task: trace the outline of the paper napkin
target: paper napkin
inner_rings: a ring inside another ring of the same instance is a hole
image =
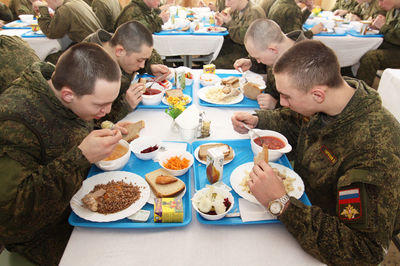
[[[272,220],[277,218],[272,215],[263,207],[261,205],[250,202],[248,200],[241,198],[239,198],[239,207],[241,218],[243,222],[255,221],[268,220]]]

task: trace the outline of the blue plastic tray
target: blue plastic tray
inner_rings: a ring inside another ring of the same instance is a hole
[[[34,32],[31,30],[30,30],[26,32],[21,35],[21,37],[26,38],[43,38],[47,36],[42,33],[38,33]]]
[[[255,100],[250,99],[244,96],[243,100],[241,102],[234,104],[215,104],[204,101],[199,98],[199,103],[201,106],[214,107],[225,107],[244,108],[260,108],[258,102]],[[228,77],[231,76],[237,76],[239,77],[243,75],[239,74],[223,74],[217,73],[218,76],[222,78]],[[200,85],[200,88],[204,87]]]
[[[202,141],[197,141],[192,143],[192,154],[197,147],[205,143],[215,143],[215,142],[228,144],[234,149],[235,157],[230,163],[224,165],[223,172],[223,182],[230,187],[230,177],[232,172],[239,166],[245,163],[253,161],[254,156],[251,149],[250,139],[243,139],[239,140],[222,140],[218,141],[214,140]],[[280,223],[279,219],[247,222],[243,222],[240,217],[225,217],[221,220],[213,221],[205,219],[197,213],[198,221],[204,224],[223,225],[230,225],[253,224],[276,223]],[[194,164],[194,173],[195,191],[199,190],[206,186],[209,183],[206,176],[206,166],[196,160]],[[239,212],[239,207],[238,200],[240,197],[232,188],[231,192],[235,201],[235,205],[231,211],[232,212]],[[292,168],[285,154],[276,163],[281,164],[291,169]],[[307,205],[311,205],[311,204],[306,194],[304,193],[300,200]]]
[[[86,220],[78,216],[72,211],[69,217],[69,222],[72,226],[85,227],[108,228],[152,228],[175,227],[180,227],[188,225],[192,219],[191,190],[191,180],[190,169],[185,175],[178,177],[185,182],[186,188],[186,192],[182,200],[184,207],[184,219],[182,223],[154,223],[153,219],[154,217],[154,207],[152,204],[146,203],[142,209],[151,211],[150,217],[146,223],[134,222],[127,218],[111,222],[94,222]],[[132,153],[128,164],[120,171],[125,171],[134,173],[144,178],[145,174],[162,167],[160,165],[152,160],[143,160],[139,159]],[[88,178],[99,173],[104,172],[93,165],[89,171]],[[190,151],[190,144],[187,142],[187,151]]]
[[[346,36],[347,34],[346,32],[342,34],[339,34],[335,32],[330,33],[326,32],[321,32],[317,34],[314,35],[317,36],[328,36],[337,37]],[[315,25],[305,24],[304,24],[303,27],[305,30],[309,30]]]
[[[168,105],[167,105],[162,102],[159,103],[161,104],[155,105],[144,105],[141,103],[136,107],[139,109],[167,109],[168,107]],[[193,101],[193,82],[192,85],[184,87],[186,88],[182,90],[183,94],[188,95],[192,98],[192,101],[188,104],[186,105],[188,106],[192,105]],[[137,77],[153,77],[149,75],[147,75],[149,74],[144,74]],[[174,89],[177,87],[173,86],[172,89]]]
[[[15,20],[17,21],[13,21],[8,23],[2,26],[4,27],[1,28],[6,29],[31,29],[31,26],[26,23],[25,23],[20,20]],[[17,25],[21,23],[26,24],[26,26],[19,25]],[[14,25],[16,26],[13,26]]]
[[[188,31],[170,30],[162,30],[162,31],[154,33],[154,35],[203,35],[208,36],[212,35],[223,36],[227,35],[230,33],[228,31],[218,32],[196,32]]]
[[[358,37],[366,38],[375,37],[383,37],[383,35],[381,34],[369,34],[363,35],[358,32],[354,30],[351,30],[347,33],[351,35],[351,36]]]

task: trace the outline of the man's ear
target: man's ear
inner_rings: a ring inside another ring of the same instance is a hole
[[[61,92],[60,90],[61,99],[68,104],[72,102],[73,102],[74,98],[75,98],[75,94],[70,88],[65,86],[66,87],[62,87]]]
[[[126,51],[122,45],[118,44],[117,44],[115,48],[115,55],[118,57],[125,56],[126,52]]]
[[[316,102],[320,104],[324,102],[326,95],[325,89],[323,87],[319,86],[316,86],[311,89],[311,93],[314,100]]]

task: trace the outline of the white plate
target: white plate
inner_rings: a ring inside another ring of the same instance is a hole
[[[127,217],[133,214],[139,210],[145,205],[148,200],[150,196],[150,188],[148,184],[145,179],[136,174],[128,172],[122,171],[112,171],[108,172],[104,172],[91,177],[84,180],[82,186],[76,194],[72,198],[70,202],[71,207],[74,212],[79,216],[84,219],[91,221],[98,222],[107,222],[119,220]],[[127,208],[118,212],[110,214],[103,214],[96,212],[94,212],[82,206],[81,199],[93,189],[95,185],[100,184],[106,184],[112,180],[117,181],[123,180],[126,183],[131,183],[140,187],[141,194],[140,198]]]
[[[209,103],[221,105],[226,105],[235,104],[241,102],[243,99],[244,98],[243,93],[241,93],[230,101],[228,102],[220,102],[208,99],[206,96],[206,92],[211,88],[216,87],[223,87],[219,85],[215,86],[210,86],[204,87],[198,91],[198,96],[200,99]]]
[[[150,196],[148,200],[147,199],[147,203],[154,205],[155,199],[156,197],[152,190],[150,188]],[[183,198],[184,194],[185,196],[186,190],[186,183],[185,185],[185,189],[180,193],[173,198],[175,198],[179,199]]]
[[[208,162],[201,160],[200,159],[198,155],[201,144],[200,146],[196,148],[194,152],[194,157],[195,155],[196,160],[203,164],[205,164]],[[235,153],[232,147],[231,146],[233,154],[233,155],[232,159],[224,161],[224,165],[228,164],[229,163],[234,159],[235,155]],[[218,144],[216,143],[206,143],[209,144]]]
[[[162,103],[166,104],[164,105],[169,105],[167,101],[165,95],[162,99]],[[187,96],[189,101],[186,103],[189,104],[192,102],[192,98],[188,95],[184,94],[184,96]]]
[[[260,204],[255,197],[251,194],[243,190],[243,188],[240,184],[245,176],[245,171],[251,172],[254,164],[252,161],[247,163],[243,164],[234,169],[232,173],[230,178],[230,182],[232,187],[238,195],[247,200],[251,202]],[[289,192],[288,195],[297,199],[298,199],[303,195],[304,191],[304,184],[300,176],[295,172],[289,168],[279,164],[275,163],[269,162],[269,164],[272,168],[276,168],[279,172],[295,179],[293,183],[294,190]]]

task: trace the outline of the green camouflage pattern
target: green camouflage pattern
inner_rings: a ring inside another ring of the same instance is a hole
[[[306,193],[313,205],[308,206],[291,197],[289,206],[279,218],[305,251],[328,265],[362,265],[379,264],[387,252],[392,237],[400,228],[400,125],[391,113],[383,107],[378,93],[363,82],[355,79],[345,78],[348,84],[357,90],[345,108],[339,115],[332,117],[319,113],[307,119],[287,108],[256,111],[259,118],[258,128],[275,130],[286,136],[293,147],[291,157],[294,161],[294,169],[303,179]],[[364,223],[346,223],[338,218],[338,190],[362,184],[365,188]],[[326,147],[333,156],[330,160],[322,151],[322,147]]]
[[[114,29],[126,22],[133,20],[135,20],[141,23],[152,33],[161,31],[163,23],[162,19],[159,17],[160,11],[159,9],[152,9],[147,6],[142,0],[132,0],[132,2],[125,6],[118,17],[114,26]]]
[[[334,7],[333,6],[332,11],[339,10],[346,10],[350,12],[352,12],[354,8],[358,5],[358,2],[354,0],[336,0]]]
[[[12,13],[15,20],[19,20],[18,16],[24,14],[35,14],[33,9],[30,0],[10,0],[9,5],[9,7]]]
[[[88,35],[102,28],[102,24],[101,23],[92,10],[91,7],[81,0],[65,0],[63,4],[56,9],[53,18],[49,13],[48,8],[44,6],[38,8],[41,16],[38,19],[38,23],[42,31],[48,38],[53,39],[61,38],[66,35],[74,42],[80,42]]]
[[[101,122],[107,120],[116,122],[120,120],[125,117],[128,113],[132,111],[131,107],[129,105],[125,99],[125,94],[131,83],[133,78],[137,73],[130,74],[126,73],[121,67],[121,74],[122,72],[121,81],[121,85],[120,89],[119,94],[115,101],[113,102],[111,112],[101,119],[96,122],[96,127],[100,127]],[[90,35],[85,38],[84,42],[89,42],[98,44],[102,46],[107,42],[111,40],[113,34],[101,29]],[[151,69],[151,64],[163,64],[161,57],[154,48],[150,57],[145,63],[145,68],[138,71],[141,74],[145,73],[152,74]]]
[[[217,0],[215,1],[216,5],[216,8],[218,12],[220,12],[225,9],[226,5],[225,7],[225,0]]]
[[[10,22],[13,21],[13,15],[9,7],[4,4],[0,2],[0,20],[2,20],[6,22]]]
[[[379,0],[373,0],[369,3],[362,3],[357,5],[352,11],[352,13],[356,15],[362,20],[368,20],[372,18],[373,19],[378,15],[380,14],[385,16],[386,15],[386,11],[382,10],[379,6]]]
[[[93,11],[96,15],[100,21],[106,31],[113,32],[114,30],[114,26],[115,22],[121,11],[121,6],[118,0],[93,0],[92,4],[91,6]]]
[[[1,56],[0,65],[0,94],[8,88],[12,84],[10,83],[19,77],[19,76],[26,67],[31,65],[32,63],[40,61],[34,50],[30,47],[28,43],[18,36],[14,36],[0,35],[0,52]]]
[[[47,82],[54,71],[54,65],[43,62],[37,62],[25,70],[19,79],[0,96],[0,243],[4,244],[9,251],[17,252],[34,262],[41,265],[57,265],[62,255],[69,238],[72,228],[68,223],[67,219],[70,212],[69,201],[79,188],[88,171],[90,164],[83,155],[78,146],[82,141],[93,129],[93,122],[84,121],[63,105],[54,94]]]
[[[82,0],[85,2],[90,6],[92,5],[93,0]]]
[[[274,20],[281,28],[282,32],[287,33],[297,30],[302,30],[304,22],[306,21],[310,14],[310,12],[307,8],[304,13],[301,10],[294,0],[278,0],[271,6],[268,16],[267,14],[268,19]],[[312,38],[313,34],[311,30],[306,30],[308,31],[304,31],[304,35],[308,38]]]
[[[268,19],[268,16],[270,9],[272,6],[277,0],[260,0],[258,3],[263,9]]]
[[[246,57],[247,53],[246,49],[244,45],[244,37],[249,26],[254,20],[262,18],[266,18],[265,13],[261,7],[249,1],[245,8],[240,12],[236,10],[232,14],[232,19],[226,24],[221,25],[229,30],[229,35],[225,36],[223,45],[217,58],[213,63],[215,64],[217,68],[229,69],[233,69],[233,64],[236,59]]]
[[[360,66],[357,73],[357,78],[364,81],[371,86],[374,80],[377,70],[383,70],[387,68],[400,68],[400,12],[393,9],[388,11],[386,17],[386,23],[380,28],[380,33],[384,35],[384,40],[380,47],[376,50],[372,50],[367,52],[360,60]]]

